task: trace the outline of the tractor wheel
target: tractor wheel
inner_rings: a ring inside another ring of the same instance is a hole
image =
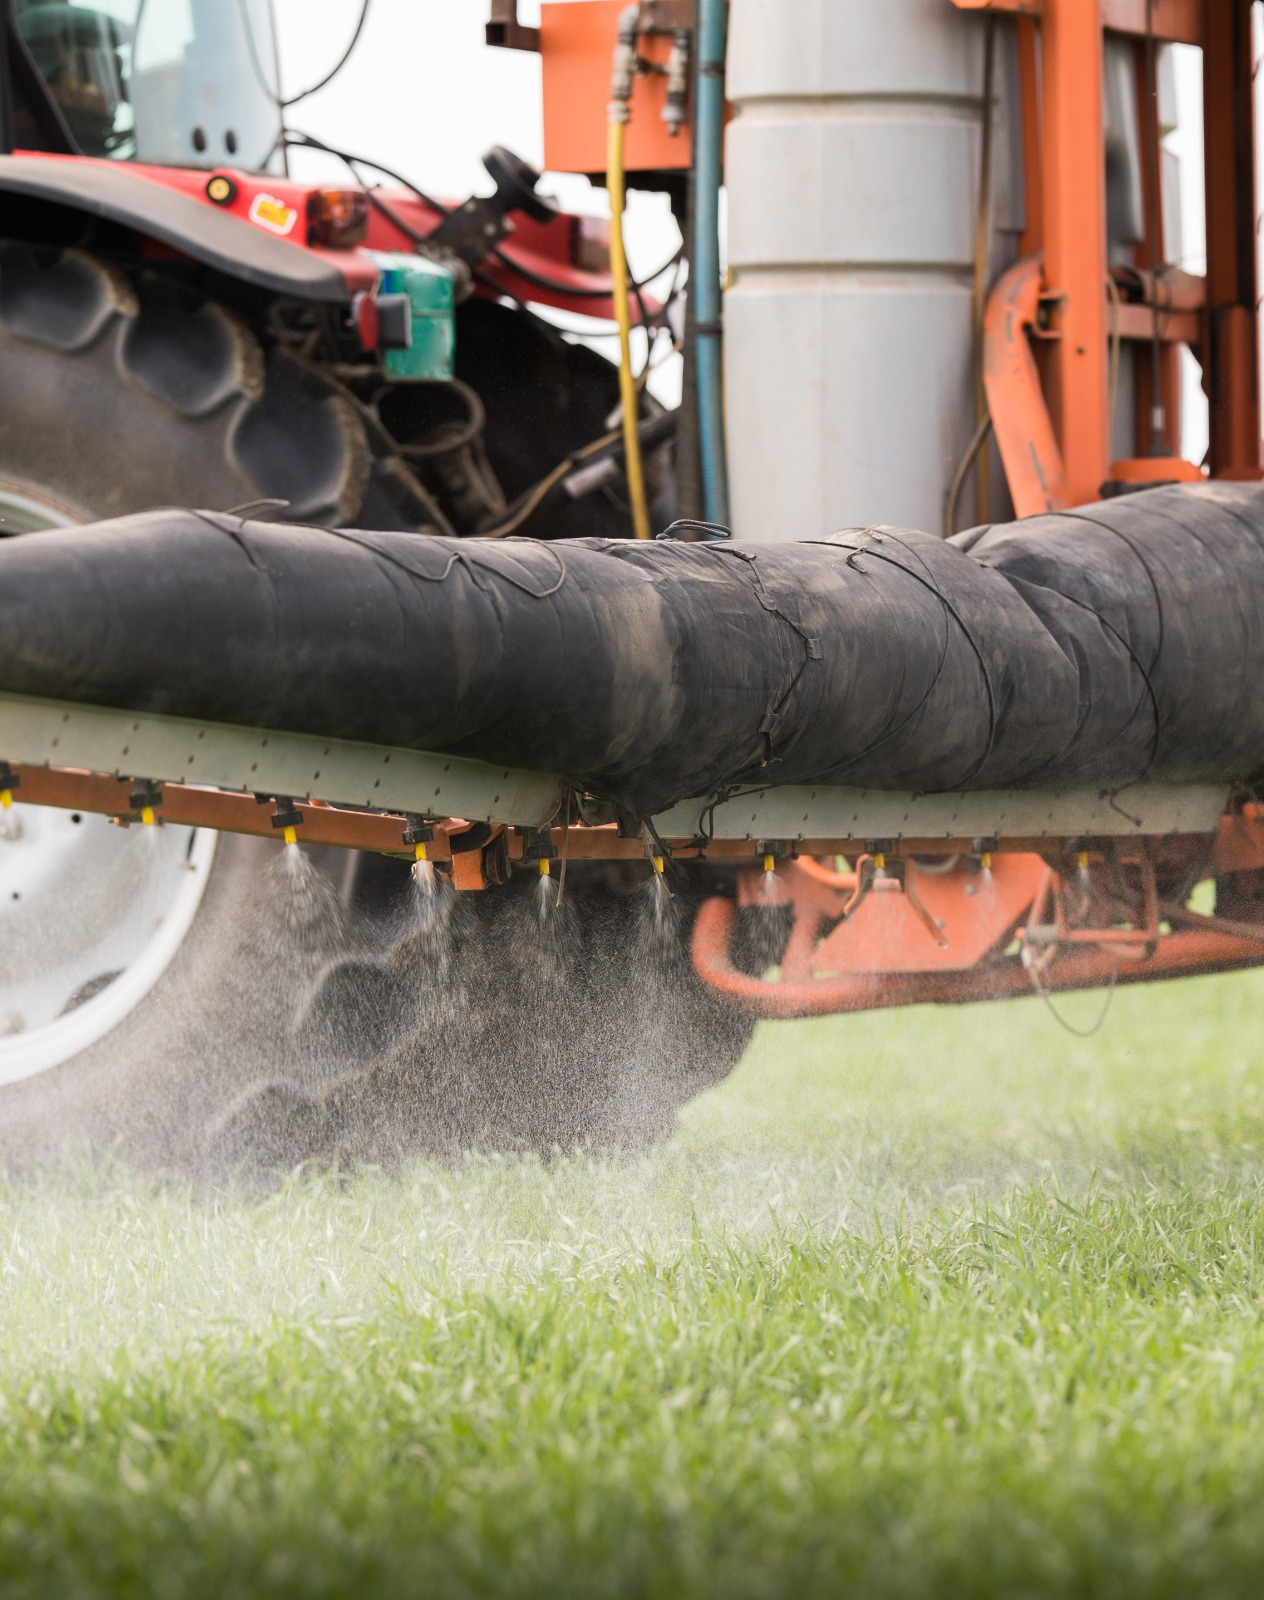
[[[754,1022],[705,989],[693,973],[687,947],[703,886],[682,873],[672,900],[660,898],[658,885],[599,868],[573,871],[560,906],[555,903],[557,880],[519,875],[506,887],[463,897],[439,888],[397,910],[395,937],[374,954],[360,943],[335,955],[313,986],[297,1026],[306,1059],[325,1062],[325,1087],[276,1081],[247,1096],[217,1131],[219,1163],[264,1170],[297,1149],[313,1160],[393,1164],[416,1153],[442,1155],[468,1148],[551,1150],[581,1147],[632,1150],[670,1134],[680,1106],[730,1073],[749,1041]]]
[[[304,852],[302,881],[294,882],[293,855],[263,841],[222,838],[175,827],[118,829],[104,819],[16,805],[0,814],[0,1158],[41,1159],[67,1140],[120,1143],[146,1165],[289,1165],[322,1148],[443,1147],[463,1138],[540,1144],[609,1137],[637,1118],[620,1109],[639,1061],[638,1029],[662,1029],[667,1012],[651,991],[676,992],[680,973],[654,979],[620,943],[628,930],[594,905],[592,952],[539,975],[514,895],[458,912],[457,980],[420,1021],[415,995],[425,992],[425,938],[400,931],[383,905],[361,908],[352,959],[336,887],[366,864],[337,852]],[[0,536],[173,504],[225,509],[266,498],[288,502],[284,518],[332,524],[423,527],[427,501],[408,469],[365,430],[353,403],[279,350],[268,354],[235,313],[148,273],[135,282],[87,253],[0,243]],[[508,1095],[504,1044],[544,995],[560,1031],[534,1064],[531,1093]],[[672,1107],[738,1056],[745,1033],[728,1022],[722,1049],[682,1066],[654,1104]],[[644,1110],[641,1125],[664,1127],[671,1116]],[[293,1104],[293,1116],[266,1116],[269,1106]]]
[[[170,504],[224,508],[265,498],[288,501],[287,517],[332,522],[353,520],[374,475],[374,461],[355,407],[281,353],[269,355],[235,314],[148,273],[133,282],[90,254],[0,241],[0,536],[34,535],[43,529]],[[231,1079],[184,1053],[199,1010],[221,1004],[201,979],[227,959],[248,886],[245,862],[262,847],[180,827],[120,829],[105,819],[16,804],[0,816],[0,1149],[12,1158],[81,1134],[94,1140],[142,1130],[164,1160],[181,1142],[149,1137],[197,1083],[197,1094],[223,1094]]]

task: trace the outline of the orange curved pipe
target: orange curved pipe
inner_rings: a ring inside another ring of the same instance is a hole
[[[1017,263],[1002,275],[989,297],[984,318],[984,384],[995,435],[1017,518],[1064,509],[1070,503],[1063,455],[1056,436],[1030,342],[1029,330],[1035,326],[1043,284],[1043,269],[1040,257],[1031,257]]]
[[[854,891],[858,886],[858,874],[854,871],[839,871],[825,866],[813,857],[796,857],[794,863],[798,870],[813,881],[823,886],[844,891]]]
[[[963,971],[922,974],[850,974],[772,982],[734,969],[728,947],[736,911],[733,902],[715,896],[701,905],[692,931],[691,954],[697,977],[735,1006],[763,1019],[782,1019],[931,1003],[960,1003],[1032,995],[1032,979],[1016,957],[987,962]],[[1043,991],[1083,989],[1254,966],[1264,963],[1264,949],[1259,941],[1201,930],[1165,934],[1149,959],[1121,971],[1114,951],[1082,946],[1065,949],[1040,981]]]

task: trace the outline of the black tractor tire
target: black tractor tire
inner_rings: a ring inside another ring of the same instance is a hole
[[[557,904],[558,880],[523,872],[498,889],[459,896],[442,887],[422,908],[413,894],[398,903],[393,936],[373,953],[364,937],[343,942],[309,989],[294,1029],[304,1060],[321,1064],[306,1083],[274,1080],[243,1100],[214,1130],[216,1164],[259,1172],[276,1163],[279,1150],[327,1163],[396,1164],[415,1154],[443,1156],[471,1148],[549,1152],[585,1147],[631,1152],[670,1135],[681,1106],[728,1075],[748,1044],[754,1021],[707,989],[693,973],[688,941],[706,883],[682,870],[670,901],[645,870],[629,875],[592,867],[574,872]]]
[[[340,852],[304,852],[304,876],[296,888],[271,842],[222,838],[203,904],[179,953],[151,993],[110,1034],[69,1062],[0,1092],[0,1159],[16,1163],[45,1159],[67,1143],[120,1147],[147,1168],[222,1176],[233,1170],[276,1171],[311,1157],[380,1160],[471,1145],[633,1144],[668,1131],[678,1105],[731,1069],[748,1040],[750,1023],[703,990],[692,974],[683,943],[694,899],[685,887],[666,940],[646,943],[644,906],[574,875],[569,904],[541,929],[524,882],[445,908],[441,922],[403,920],[381,895],[347,922],[337,885],[354,877],[358,863]],[[283,518],[329,524],[425,527],[427,498],[335,384],[277,349],[269,353],[237,314],[148,272],[131,279],[86,253],[0,242],[0,491],[7,487],[69,519],[97,519],[168,504],[227,509],[266,498],[284,501]],[[588,415],[567,422],[576,439],[597,423]]]

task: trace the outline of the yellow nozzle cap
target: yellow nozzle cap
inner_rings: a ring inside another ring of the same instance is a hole
[[[7,809],[13,804],[11,791],[6,789],[0,792],[0,808]]]
[[[981,856],[981,864],[983,869],[990,870],[992,866],[993,857],[991,852],[984,852]]]
[[[423,862],[427,860],[427,846],[423,843],[417,843],[414,847],[415,860],[418,862]]]
[[[539,875],[543,878],[549,878],[551,869],[549,858],[541,858],[539,862]]]
[[[141,819],[143,824],[148,827],[154,826],[156,821],[154,807],[147,806],[142,808],[141,813]]]
[[[663,875],[665,868],[664,856],[656,855],[652,859],[655,872],[660,875]]]
[[[774,855],[766,853],[763,859],[764,871],[767,873],[774,873],[776,864]]]
[[[284,830],[283,837],[286,845],[295,845],[297,842],[297,832],[295,827],[291,826],[287,826]]]
[[[1080,852],[1077,857],[1077,865],[1082,870],[1087,868],[1089,863],[1089,856],[1087,852]]]
[[[885,852],[876,852],[874,858],[874,865],[877,870],[884,870],[885,866]]]

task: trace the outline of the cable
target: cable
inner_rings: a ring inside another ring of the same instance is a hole
[[[350,41],[343,54],[332,69],[319,81],[296,95],[279,100],[280,109],[286,109],[309,97],[325,87],[338,75],[349,60],[358,43],[369,12],[371,0],[363,0],[358,21]]]
[[[628,97],[612,96],[608,131],[607,185],[611,211],[611,263],[614,309],[619,331],[620,354],[619,373],[626,474],[634,534],[639,541],[652,539],[639,434],[639,400],[631,353],[631,312],[623,224],[625,205],[625,148],[630,92]],[[624,26],[621,22],[619,49],[624,49]],[[635,30],[631,41],[635,47]],[[629,8],[635,17],[636,8]],[[616,79],[618,58],[616,51]]]
[[[305,146],[331,154],[348,166],[354,174],[356,166],[363,166],[401,185],[429,208],[446,217],[451,214],[451,208],[436,200],[400,173],[372,159],[350,153],[329,144],[312,135],[296,130],[289,130],[284,135],[285,145],[301,148]],[[357,175],[357,179],[367,191],[368,187]]]
[[[567,457],[527,493],[523,503],[506,522],[471,536],[486,539],[503,539],[518,530],[539,507],[547,495],[576,465],[602,449],[621,440],[621,430],[613,430]]]
[[[599,289],[583,286],[574,286],[551,279],[521,264],[499,247],[494,247],[490,253],[509,270],[536,286],[570,298],[604,300],[613,298],[613,289]],[[683,254],[683,244],[672,257],[654,272],[639,280],[629,278],[629,287],[637,295],[676,264]],[[612,249],[612,275],[613,271],[613,253]]]
[[[955,532],[956,514],[962,488],[972,465],[992,430],[992,420],[985,406],[972,437],[955,470],[945,497],[943,524],[943,538],[948,541]]]

